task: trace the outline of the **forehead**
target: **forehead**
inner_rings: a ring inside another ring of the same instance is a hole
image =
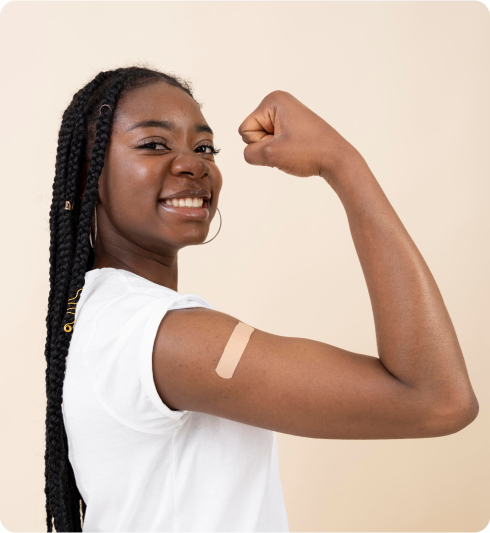
[[[181,89],[163,82],[158,82],[147,86],[134,89],[122,96],[118,102],[114,119],[113,130],[122,133],[126,132],[131,126],[140,121],[147,120],[168,120],[174,123],[179,128],[190,128],[196,123],[206,123],[201,111],[198,105],[191,96]]]

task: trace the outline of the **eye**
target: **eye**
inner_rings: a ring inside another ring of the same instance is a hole
[[[169,150],[168,146],[164,142],[156,141],[149,141],[137,147],[139,149],[147,149],[151,151],[159,151],[163,149]],[[215,155],[219,153],[221,149],[215,149],[213,145],[201,145],[196,148],[196,151],[200,150],[199,151],[198,153],[203,153],[209,155]],[[157,149],[156,146],[159,145],[164,148]],[[202,149],[203,147],[204,151],[200,151]]]
[[[206,149],[210,149],[210,151],[206,151],[202,152],[201,153],[217,155],[220,151],[220,149],[215,149],[214,146],[210,145],[199,145],[196,150],[202,148]]]
[[[158,145],[163,146],[163,147],[168,149],[167,145],[165,143],[156,141],[149,141],[151,142],[146,142],[146,143],[139,146],[138,145],[138,149],[142,149],[144,148],[152,150],[155,150],[155,146]]]

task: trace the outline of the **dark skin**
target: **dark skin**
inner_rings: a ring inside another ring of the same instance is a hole
[[[223,179],[209,146],[214,146],[213,135],[207,131],[195,132],[195,125],[208,125],[197,103],[183,90],[162,82],[132,90],[123,96],[118,103],[103,169],[99,181],[99,200],[97,204],[97,231],[94,268],[110,267],[130,271],[151,281],[177,291],[178,279],[178,251],[185,246],[200,244],[206,240],[212,219],[215,215]],[[205,188],[210,192],[209,215],[204,219],[193,219],[177,216],[161,206],[158,199],[189,188]],[[174,126],[172,130],[154,126],[138,128],[128,131],[133,125],[146,120],[170,121]],[[85,190],[87,163],[81,181],[82,197]],[[139,148],[143,143],[159,143],[146,148]],[[92,221],[92,239],[95,231],[94,221]]]
[[[238,131],[246,145],[244,156],[248,164],[273,167],[297,177],[319,176],[334,190],[345,208],[351,233],[369,291],[375,323],[378,357],[355,353],[315,340],[275,335],[255,328],[230,380],[220,377],[215,370],[239,319],[216,310],[197,307],[168,311],[162,320],[155,339],[152,362],[155,386],[162,400],[170,409],[200,412],[275,431],[314,438],[359,439],[417,438],[443,436],[462,430],[478,416],[478,406],[455,331],[441,295],[430,270],[361,154],[324,120],[286,91],[274,91],[242,122]],[[181,247],[202,242],[206,238],[223,180],[212,157],[196,153],[196,147],[210,137],[192,132],[193,125],[204,121],[198,107],[190,97],[178,89],[161,84],[132,92],[121,104],[107,156],[101,183],[95,268],[106,266],[128,270],[177,291],[177,252]],[[212,190],[214,201],[209,219],[198,221],[184,220],[158,210],[158,197],[199,183]],[[133,122],[149,118],[168,119],[178,125],[173,136],[157,130],[124,132]],[[135,151],[135,143],[155,135],[165,136],[171,150],[158,154]],[[299,320],[305,320],[305,311],[297,310]]]

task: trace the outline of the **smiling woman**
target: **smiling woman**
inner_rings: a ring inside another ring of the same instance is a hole
[[[157,71],[134,67],[102,72],[75,95],[63,116],[59,139],[51,212],[50,283],[46,348],[46,506],[48,531],[79,531],[289,531],[281,484],[275,431],[321,439],[403,439],[439,437],[460,431],[477,417],[478,407],[454,328],[432,274],[362,156],[330,125],[286,91],[273,91],[239,126],[249,164],[271,166],[297,177],[321,176],[338,195],[346,211],[352,235],[369,290],[375,322],[379,357],[358,354],[314,340],[269,334],[217,310],[200,295],[178,293],[178,251],[186,246],[203,244],[217,210],[223,180],[215,160],[214,136],[186,82]]]
[[[139,482],[148,487],[158,472],[148,472],[148,479],[135,480],[131,462],[147,456],[149,448],[143,449],[141,457],[128,455],[139,433],[120,434],[127,426],[102,430],[112,420],[111,407],[103,402],[108,392],[98,390],[96,397],[86,396],[97,380],[82,372],[70,373],[82,356],[77,356],[85,341],[84,328],[102,324],[107,314],[92,315],[91,304],[119,281],[118,297],[128,288],[126,275],[144,283],[145,304],[155,301],[163,308],[210,305],[201,298],[177,298],[177,250],[186,245],[202,243],[208,233],[210,223],[216,213],[222,179],[213,157],[220,151],[214,147],[212,130],[205,120],[188,82],[161,72],[138,67],[130,67],[100,73],[74,96],[63,116],[59,137],[50,221],[51,234],[50,279],[45,356],[47,361],[46,380],[47,395],[45,488],[48,532],[54,527],[59,531],[80,531],[82,517],[86,528],[116,530],[131,527],[133,518],[115,511],[129,503],[143,530],[169,528],[169,517],[173,517],[173,494],[167,486],[169,453],[166,439],[174,433],[171,427],[141,433],[160,449],[162,477],[146,501],[156,504],[145,514],[131,495]],[[179,426],[178,417],[157,401],[157,417]],[[100,412],[92,410],[88,420],[76,402],[81,401],[86,408],[100,399]],[[140,392],[156,401],[154,384],[151,379]],[[106,453],[115,458],[104,471],[100,465]],[[82,397],[77,397],[70,385],[85,387]],[[117,308],[120,320],[124,304],[135,299],[123,298]],[[126,369],[122,352],[116,366],[123,373]],[[113,480],[110,469],[120,470],[120,480]],[[119,455],[112,454],[116,443],[124,448]],[[100,357],[96,364],[109,364],[108,357]],[[151,358],[142,370],[142,375],[151,369]],[[120,398],[116,398],[116,409],[121,406]],[[119,384],[130,385],[125,377]],[[146,413],[152,415],[150,405]]]
[[[198,105],[191,95],[180,87],[160,81],[134,88],[120,97],[115,108],[111,135],[99,181],[99,199],[96,206],[99,238],[95,245],[95,261],[92,268],[114,267],[140,272],[143,267],[147,279],[177,290],[176,254],[168,251],[203,242],[209,231],[210,223],[216,212],[223,179],[213,157],[220,151],[214,147],[212,130],[205,120]],[[86,175],[91,161],[87,159],[82,177],[82,196],[85,189]],[[176,199],[176,205],[166,203],[165,199]]]

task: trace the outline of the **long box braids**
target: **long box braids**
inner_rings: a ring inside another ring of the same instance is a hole
[[[71,532],[82,531],[86,505],[76,485],[74,473],[68,458],[68,442],[62,414],[62,395],[67,356],[73,332],[76,300],[83,288],[85,273],[93,267],[94,255],[89,239],[92,219],[98,198],[98,184],[111,134],[114,116],[119,98],[131,89],[162,81],[182,89],[194,98],[189,82],[176,76],[144,67],[132,66],[99,73],[73,96],[72,100],[63,114],[58,140],[50,217],[50,264],[49,273],[50,287],[46,320],[47,336],[45,345],[47,406],[46,411],[45,486],[47,531],[62,531]],[[80,178],[83,166],[89,160],[85,194],[80,200]]]

